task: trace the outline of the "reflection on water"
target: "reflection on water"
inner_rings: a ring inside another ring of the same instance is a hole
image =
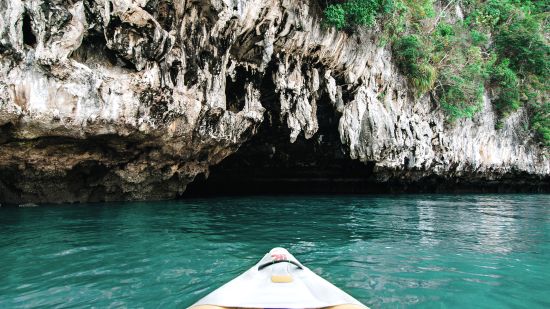
[[[434,225],[435,219],[435,212],[434,208],[433,203],[426,202],[420,201],[418,204],[419,219],[418,222],[418,230],[421,236],[420,243],[423,245],[428,246],[432,245],[435,246],[440,242],[434,237],[435,231]]]
[[[0,209],[0,227],[3,233],[0,245],[0,307],[87,307],[93,304],[98,307],[185,307],[248,268],[273,246],[284,246],[310,268],[374,308],[419,307],[453,308],[476,307],[487,308],[550,307],[547,278],[550,274],[550,200],[548,195],[495,195],[367,197],[347,196],[319,197],[260,197],[199,199],[167,202],[98,204],[78,206],[56,206],[27,209]]]

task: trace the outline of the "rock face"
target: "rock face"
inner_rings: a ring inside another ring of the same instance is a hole
[[[66,1],[62,0],[5,0],[0,2],[0,142],[0,202],[71,202],[172,198],[182,195],[197,174],[208,174],[209,168],[238,150],[243,143],[259,137],[274,155],[281,145],[308,143],[323,150],[323,160],[358,160],[369,166],[371,178],[380,183],[392,180],[415,182],[434,175],[447,179],[493,180],[514,179],[517,183],[536,182],[548,187],[550,171],[549,154],[524,130],[525,114],[520,111],[508,118],[502,129],[494,130],[495,120],[488,97],[484,111],[472,119],[448,125],[444,115],[428,97],[417,99],[412,96],[405,81],[391,61],[391,52],[377,41],[377,30],[352,35],[324,28],[320,20],[320,10],[315,1],[287,0],[216,0],[194,1],[153,0]],[[285,136],[264,134],[255,138],[260,126],[266,131],[272,128]],[[312,149],[313,161],[320,152]]]

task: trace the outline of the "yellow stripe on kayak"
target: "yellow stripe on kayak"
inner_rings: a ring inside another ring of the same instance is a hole
[[[293,280],[292,276],[288,275],[272,275],[271,277],[271,281],[274,283],[289,283],[293,281]]]

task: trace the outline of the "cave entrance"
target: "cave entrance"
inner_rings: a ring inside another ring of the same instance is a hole
[[[336,113],[329,100],[328,95],[324,95],[318,100],[317,115],[319,123],[319,131],[310,139],[306,140],[302,133],[295,143],[290,143],[290,132],[286,125],[286,119],[280,119],[280,109],[274,85],[270,77],[272,72],[267,72],[261,86],[262,104],[266,109],[265,118],[256,135],[236,152],[217,165],[211,167],[209,177],[197,176],[194,182],[188,185],[183,197],[198,196],[277,194],[328,194],[380,192],[381,188],[372,181],[374,162],[366,164],[350,159],[341,144],[338,129],[340,115]]]

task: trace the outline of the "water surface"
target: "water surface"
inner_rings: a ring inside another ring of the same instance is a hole
[[[0,308],[83,308],[93,306],[100,308],[184,308],[250,267],[273,246],[284,246],[309,268],[373,308],[550,308],[550,195],[417,195],[406,196],[257,197],[198,199],[164,202],[42,206],[35,208],[0,208]]]

